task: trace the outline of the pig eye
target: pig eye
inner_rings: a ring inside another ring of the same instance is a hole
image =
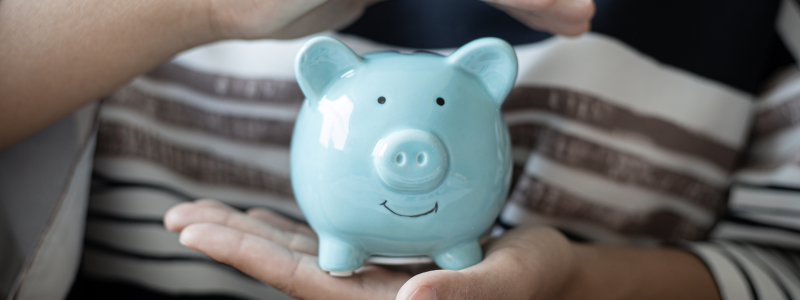
[[[378,98],[377,101],[380,104],[384,104],[386,100],[386,98],[382,96]]]
[[[436,99],[436,103],[440,106],[443,106],[445,104],[445,100],[442,98],[440,97]]]

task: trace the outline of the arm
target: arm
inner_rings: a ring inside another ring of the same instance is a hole
[[[582,266],[576,276],[573,287],[565,291],[566,299],[720,299],[714,279],[704,263],[693,254],[678,248],[638,248],[572,244],[578,256],[578,261]]]
[[[144,72],[183,49],[213,40],[213,36],[207,31],[199,30],[208,27],[201,5],[191,5],[186,1],[140,1],[135,4],[123,1],[77,1],[59,0],[43,1],[5,0],[0,3],[0,91],[0,148],[3,148],[51,123],[83,105],[98,99],[137,75]]]
[[[107,94],[137,75],[147,71],[181,51],[202,44],[228,38],[293,38],[330,28],[342,27],[358,17],[370,0],[303,0],[285,1],[265,0],[249,1],[229,0],[165,1],[149,0],[135,1],[67,0],[2,0],[0,4],[0,150],[41,129],[78,108]]]
[[[368,5],[379,0],[251,0],[182,0],[168,1],[146,0],[133,2],[90,0],[1,0],[0,5],[0,150],[46,126],[85,104],[94,101],[135,77],[182,51],[198,45],[224,39],[294,38],[329,29],[340,28],[355,20]],[[571,0],[499,0],[493,3],[530,26],[560,34],[575,35],[587,30],[594,10],[594,3]]]

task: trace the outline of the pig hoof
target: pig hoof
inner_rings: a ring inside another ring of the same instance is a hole
[[[352,272],[362,266],[366,258],[364,251],[343,240],[336,237],[326,236],[320,237],[319,258],[319,266],[324,270],[329,271],[332,276],[350,276]],[[336,275],[347,273],[347,275]]]
[[[481,248],[477,240],[475,240],[454,246],[441,252],[437,253],[432,256],[436,264],[444,269],[457,270],[465,269],[478,263],[482,260],[482,253]]]

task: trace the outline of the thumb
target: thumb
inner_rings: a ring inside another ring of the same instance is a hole
[[[468,292],[466,289],[469,285],[465,283],[470,281],[467,275],[460,271],[440,270],[436,270],[416,275],[402,286],[396,297],[397,300],[426,300],[449,299],[465,299]]]
[[[554,229],[541,227],[512,229],[486,245],[486,256],[482,262],[461,271],[440,270],[423,273],[412,278],[404,284],[396,296],[396,300],[432,300],[469,299],[548,299],[556,297],[574,274],[577,262],[568,240]]]
[[[417,275],[405,283],[398,293],[396,300],[431,300],[468,299],[518,299],[530,294],[530,285],[520,285],[515,283],[523,278],[518,270],[513,270],[502,265],[506,259],[500,258],[490,262],[485,261],[475,266],[461,271],[441,270],[431,271]]]

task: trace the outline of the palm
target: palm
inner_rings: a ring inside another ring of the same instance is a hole
[[[342,278],[332,277],[318,267],[317,260],[317,237],[309,227],[292,221],[266,210],[260,209],[249,210],[246,214],[217,202],[208,200],[201,200],[194,203],[182,204],[172,208],[165,217],[165,223],[169,230],[182,232],[181,242],[191,248],[205,253],[215,260],[232,266],[262,281],[283,291],[293,297],[303,299],[394,299],[398,291],[411,277],[408,273],[391,271],[381,267],[369,265],[358,270],[352,277]]]

